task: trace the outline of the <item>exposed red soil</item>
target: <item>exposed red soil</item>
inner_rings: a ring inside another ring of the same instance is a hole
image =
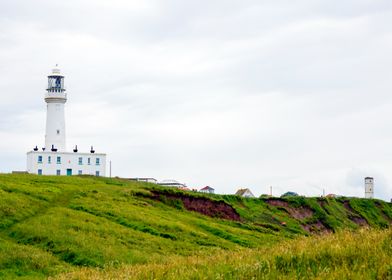
[[[301,220],[307,218],[312,217],[314,213],[312,209],[308,207],[303,206],[299,207],[296,208],[291,206],[288,202],[276,199],[271,199],[266,201],[268,204],[272,206],[284,208],[289,214],[289,215],[298,220]]]
[[[160,196],[163,195],[168,199],[175,200],[181,200],[186,210],[197,212],[204,215],[211,217],[224,219],[237,221],[241,220],[240,216],[237,212],[232,206],[228,204],[223,201],[216,201],[206,198],[202,197],[198,197],[176,194],[166,194],[168,193],[163,194],[158,192],[153,192],[154,198],[160,201]]]
[[[349,203],[350,202],[346,200],[346,201],[343,202],[343,205],[346,209],[347,210],[351,213],[354,213],[355,212],[354,209],[353,210]]]
[[[387,216],[384,212],[384,210],[381,210],[381,214],[383,218],[391,224],[392,224],[392,219]]]
[[[327,204],[325,200],[319,200],[321,199],[317,200],[317,201],[320,206],[320,207],[325,208],[326,203]]]
[[[366,219],[358,215],[354,209],[353,209],[347,200],[343,202],[343,205],[349,213],[348,218],[355,223],[360,226],[369,226],[369,225]]]
[[[385,221],[386,220],[389,224],[392,224],[392,220],[385,212],[385,211],[382,206],[378,201],[375,202],[376,206],[380,209],[381,213],[381,215]]]
[[[315,223],[301,225],[304,230],[308,232],[314,234],[318,234],[331,233],[333,232],[322,223],[323,222],[318,221],[317,222],[313,222]]]
[[[353,216],[349,216],[349,219],[355,223],[360,226],[369,226],[369,225],[366,219],[362,218],[363,217]]]

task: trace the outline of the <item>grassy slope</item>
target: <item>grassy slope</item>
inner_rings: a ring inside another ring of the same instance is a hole
[[[279,243],[266,248],[250,249],[235,252],[229,251],[224,251],[217,255],[210,256],[170,257],[164,262],[141,265],[125,265],[121,267],[108,267],[103,270],[88,268],[83,268],[73,272],[59,275],[54,279],[61,280],[114,279],[118,280],[125,279],[222,279],[309,279],[392,279],[392,230],[374,230],[347,231],[321,236],[314,236],[310,238],[300,238]]]
[[[352,220],[352,215],[364,219],[373,227],[382,228],[387,227],[392,217],[392,208],[390,204],[379,201],[355,199],[348,200],[350,211],[343,206],[345,199],[320,201],[315,198],[299,198],[287,199],[286,203],[296,209],[311,209],[313,215],[302,219],[294,219],[284,207],[271,206],[263,199],[243,199],[233,196],[206,195],[190,193],[186,195],[224,201],[233,206],[242,218],[240,222],[211,218],[198,213],[185,210],[182,201],[164,198],[169,194],[184,195],[184,193],[147,184],[103,178],[85,177],[47,177],[28,175],[8,175],[0,174],[0,278],[11,278],[42,279],[48,276],[68,271],[80,266],[103,267],[108,265],[157,263],[180,256],[201,255],[212,255],[225,249],[236,251],[246,248],[262,248],[295,236],[307,234],[302,226],[321,221],[325,228],[334,231],[346,228],[354,229],[359,227]],[[153,199],[152,191],[160,193],[159,199]]]

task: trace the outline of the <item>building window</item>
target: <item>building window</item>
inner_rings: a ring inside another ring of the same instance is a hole
[[[56,170],[56,174],[57,176],[61,175],[61,170]]]
[[[96,158],[96,165],[100,165],[100,158]]]
[[[96,171],[95,175],[98,176],[100,176],[100,172],[98,171]]]
[[[81,157],[79,157],[78,161],[79,165],[82,165],[83,163],[83,158]]]
[[[82,175],[82,170],[78,170],[78,175]]]
[[[58,136],[60,134],[60,130],[59,130],[56,131]]]
[[[51,156],[48,156],[48,164],[51,164]]]
[[[38,175],[42,175],[42,169],[38,169]]]
[[[88,158],[88,165],[92,164],[91,163],[91,158]]]
[[[57,158],[57,164],[61,164],[61,157],[59,155]]]
[[[40,154],[40,156],[38,156],[38,163],[42,163],[43,158]]]

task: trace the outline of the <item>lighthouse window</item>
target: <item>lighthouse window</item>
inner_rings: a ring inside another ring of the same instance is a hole
[[[89,157],[88,159],[88,165],[92,164],[91,163],[91,159]]]
[[[42,158],[43,160],[42,156],[38,156],[38,163],[42,163]]]
[[[51,164],[51,156],[48,156],[48,164]]]
[[[56,79],[56,88],[61,88],[61,79],[62,78],[58,77]]]
[[[100,158],[96,158],[96,165],[100,165]]]
[[[83,163],[83,158],[81,157],[79,157],[78,162],[79,165],[82,165]]]
[[[57,134],[59,135],[60,134],[60,130],[57,130]]]
[[[59,155],[57,158],[57,164],[61,164],[61,157]]]

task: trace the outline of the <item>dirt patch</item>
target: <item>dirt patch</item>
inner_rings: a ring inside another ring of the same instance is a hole
[[[292,207],[288,202],[280,200],[274,199],[270,199],[272,200],[268,200],[265,202],[272,206],[283,208],[289,215],[298,220],[302,220],[313,216],[314,212],[313,211],[310,207],[303,206],[297,207]]]
[[[349,219],[355,223],[360,226],[369,226],[369,225],[366,219],[362,218],[363,217],[353,216],[349,216]]]
[[[290,207],[290,206],[288,202],[276,199],[270,199],[265,202],[272,206],[281,207]]]
[[[381,215],[385,221],[386,220],[389,224],[392,224],[392,219],[386,214],[385,210],[379,201],[375,201],[375,204],[379,209],[381,213]]]
[[[345,200],[344,202],[343,200],[343,205],[345,208],[349,213],[348,217],[351,221],[360,226],[369,226],[369,225],[366,219],[361,216],[353,209],[349,203],[349,201]]]
[[[352,209],[351,205],[350,207],[349,201],[345,200],[347,201],[343,201],[343,205],[346,209],[347,210],[351,213],[355,213],[354,209]]]
[[[327,204],[325,200],[323,199],[318,199],[317,201],[321,208],[322,207],[324,209],[326,204]]]
[[[201,197],[196,197],[178,194],[164,194],[157,192],[153,192],[153,197],[154,199],[162,201],[161,196],[163,196],[167,199],[172,200],[181,200],[183,204],[185,209],[189,211],[193,211],[211,217],[224,219],[237,221],[241,220],[240,216],[237,212],[232,206],[228,204],[223,201],[215,201],[207,198]]]
[[[390,223],[388,224],[392,224],[392,219],[388,216],[385,214],[384,210],[381,210],[381,214],[384,219]]]
[[[304,230],[312,234],[319,234],[332,233],[332,230],[326,227],[322,222],[318,221],[313,223],[301,225]]]

